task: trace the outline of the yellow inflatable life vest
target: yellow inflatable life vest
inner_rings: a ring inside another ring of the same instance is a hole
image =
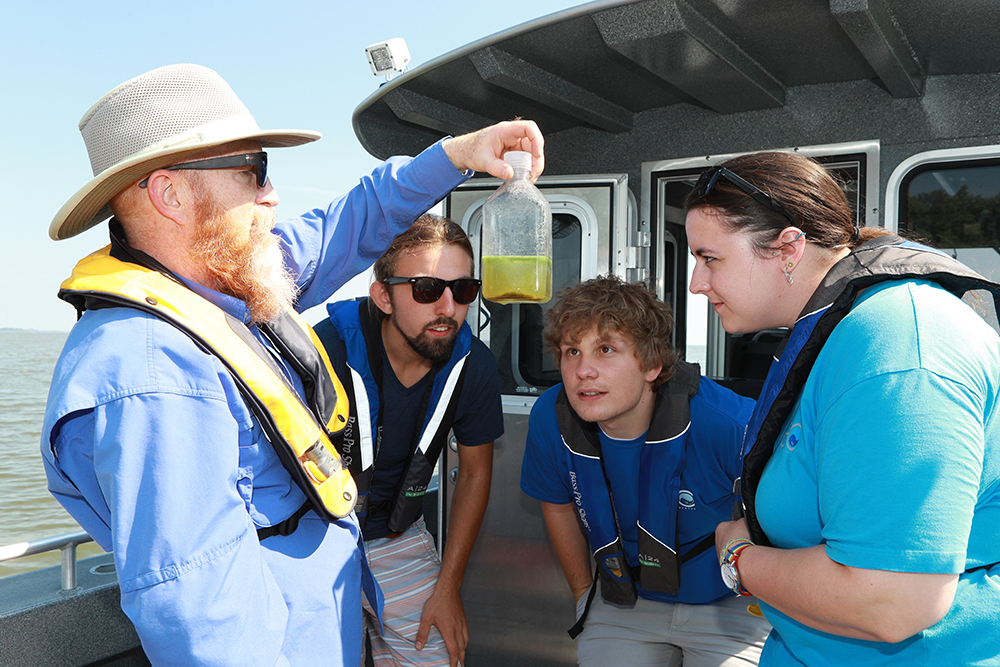
[[[58,295],[81,311],[110,306],[132,307],[153,315],[177,327],[218,358],[227,367],[289,473],[314,505],[317,513],[331,521],[348,515],[356,503],[357,489],[348,469],[344,467],[332,439],[338,437],[345,426],[349,408],[346,394],[319,339],[302,317],[290,309],[278,319],[258,327],[301,376],[307,395],[308,406],[287,383],[277,362],[245,325],[171,277],[137,264],[113,258],[110,245],[79,261],[71,277],[62,284]]]

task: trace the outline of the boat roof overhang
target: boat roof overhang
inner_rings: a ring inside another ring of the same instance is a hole
[[[615,141],[615,145],[641,148],[648,139],[651,119],[700,118],[722,128],[728,118],[738,126],[741,117],[771,113],[818,86],[848,86],[861,100],[873,90],[892,101],[920,99],[932,78],[1000,72],[999,3],[992,0],[708,0],[608,0],[590,3],[531,21],[473,43],[398,75],[361,103],[352,117],[357,137],[368,152],[381,159],[397,154],[413,155],[440,138],[472,131],[499,121],[519,117],[535,119],[547,138],[547,173],[579,172],[572,162],[587,150],[572,147]]]

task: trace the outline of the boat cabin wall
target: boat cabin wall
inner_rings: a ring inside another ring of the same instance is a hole
[[[789,88],[783,107],[722,115],[693,105],[674,105],[636,114],[632,131],[619,135],[578,126],[546,138],[546,175],[558,175],[615,172],[627,173],[634,196],[641,197],[641,169],[644,162],[686,158],[706,158],[706,164],[713,156],[818,145],[874,141],[880,145],[879,202],[885,202],[885,187],[893,170],[909,157],[926,151],[1000,144],[1000,73],[928,77],[921,97],[895,98],[876,83],[867,80]]]

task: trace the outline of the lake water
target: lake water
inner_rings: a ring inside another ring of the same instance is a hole
[[[80,527],[49,494],[39,448],[41,424],[51,373],[68,334],[26,331],[0,330],[0,546],[79,531]],[[0,577],[59,564],[61,555],[56,551],[0,564]],[[78,556],[82,558],[104,552],[91,542],[79,548]]]

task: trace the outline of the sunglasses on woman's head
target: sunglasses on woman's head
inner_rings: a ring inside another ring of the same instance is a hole
[[[162,168],[169,171],[184,170],[208,170],[247,167],[255,174],[258,187],[263,188],[267,181],[267,152],[261,152],[252,153],[197,160]],[[137,184],[142,188],[147,188],[149,175]]]
[[[724,167],[713,167],[702,173],[695,185],[690,196],[690,201],[695,201],[707,197],[717,184],[720,178],[722,178],[755,200],[766,208],[787,218],[793,226],[797,224],[794,217],[783,205],[749,182]]]
[[[439,278],[422,276],[423,277],[394,277],[386,279],[384,283],[388,285],[394,285],[408,283],[412,289],[412,296],[416,302],[425,304],[436,302],[443,294],[445,287],[450,288],[455,302],[463,305],[470,304],[478,295],[481,281],[473,278],[463,278],[447,281]]]

